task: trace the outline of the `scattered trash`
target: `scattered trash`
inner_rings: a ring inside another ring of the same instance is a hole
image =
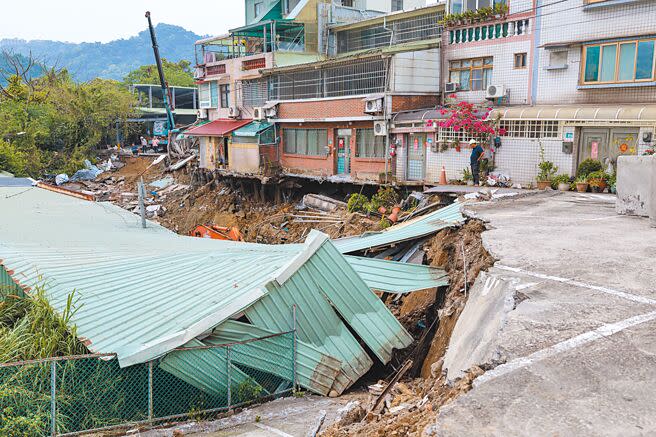
[[[55,177],[55,184],[58,186],[63,184],[69,182],[69,178],[67,174],[63,173],[59,174]]]
[[[345,209],[347,205],[345,202],[342,202],[323,195],[317,194],[308,194],[303,197],[302,204],[307,207],[317,209],[322,211],[331,212],[335,211],[341,208]]]
[[[70,181],[90,181],[95,179],[99,174],[103,173],[103,170],[99,169],[96,165],[93,165],[88,159],[84,161],[85,169],[81,169],[76,172],[70,179]]]
[[[171,176],[167,176],[167,177],[152,182],[148,184],[149,186],[154,187],[159,189],[163,189],[175,183],[175,179]]]

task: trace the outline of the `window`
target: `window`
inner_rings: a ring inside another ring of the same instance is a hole
[[[559,50],[557,51],[551,51],[549,54],[549,64],[547,69],[562,69],[567,68],[568,51],[564,50]]]
[[[403,0],[392,0],[391,3],[391,10],[392,12],[399,11],[403,10]]]
[[[514,68],[517,69],[525,69],[527,66],[527,53],[518,53],[514,55]]]
[[[200,103],[199,107],[202,108],[210,108],[211,106],[209,84],[205,83],[199,85],[199,103]]]
[[[220,104],[221,108],[228,108],[230,105],[230,88],[229,84],[224,84],[226,85],[221,85],[219,86],[220,98]]]
[[[482,8],[488,7],[492,7],[497,4],[505,4],[507,0],[452,0],[450,4],[450,13],[454,14],[463,12],[467,10],[476,10]]]
[[[520,138],[531,138],[535,139],[542,138],[558,138],[560,134],[560,125],[558,121],[554,120],[501,120],[498,128],[505,129],[506,132],[505,137]]]
[[[218,106],[218,86],[217,82],[210,82],[210,98],[211,104],[210,102],[210,107],[215,108]]]
[[[581,81],[584,84],[628,83],[654,80],[654,55],[656,39],[648,40],[623,41],[614,43],[583,46],[582,74]]]
[[[469,59],[450,62],[449,75],[449,82],[454,82],[459,84],[462,91],[480,91],[485,89],[490,85],[493,65],[493,57],[486,57],[488,58]]]
[[[288,154],[295,154],[313,156],[323,156],[326,154],[327,142],[327,129],[283,129],[284,152]]]
[[[261,2],[257,2],[255,3],[254,4],[254,18],[258,18],[262,12],[263,3]]]
[[[385,154],[385,136],[376,136],[373,129],[356,129],[356,157],[371,158],[384,158]]]

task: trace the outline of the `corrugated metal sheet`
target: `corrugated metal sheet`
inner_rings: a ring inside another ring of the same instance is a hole
[[[435,233],[442,229],[464,222],[464,218],[460,211],[461,205],[457,202],[453,204],[429,214],[408,221],[398,225],[393,226],[381,232],[334,240],[334,244],[340,252],[344,254],[388,245],[418,238]]]
[[[521,106],[509,108],[500,108],[494,109],[489,118],[500,117],[507,119],[532,120],[559,120],[582,121],[652,121],[656,120],[656,105],[548,105],[543,106]]]
[[[377,290],[395,293],[405,293],[444,286],[448,285],[448,276],[444,270],[424,265],[404,263],[363,257],[351,256],[347,255],[345,257],[349,263],[372,290]]]
[[[322,353],[311,345],[302,341],[297,341],[296,357],[297,361],[297,381],[300,386],[315,393],[322,395],[328,394],[336,377],[340,370],[341,364],[339,360]],[[231,355],[231,359],[243,365],[254,367],[261,371],[268,372],[283,378],[290,376],[281,373],[279,364],[287,362],[290,358],[289,337],[282,337],[278,336],[249,343],[247,348],[243,348],[237,353]],[[253,325],[232,320],[228,320],[215,329],[211,335],[201,341],[205,344],[224,344],[269,336],[275,332],[257,327]]]
[[[196,349],[170,352],[159,364],[160,368],[206,393],[227,399],[227,380],[228,382],[226,348],[212,348],[210,349]],[[247,381],[255,386],[260,386],[236,366],[231,365],[230,370],[231,386],[236,386]],[[184,345],[188,347],[204,346],[199,340],[193,340]]]

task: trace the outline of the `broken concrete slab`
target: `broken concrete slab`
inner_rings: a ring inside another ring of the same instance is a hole
[[[466,305],[454,329],[444,360],[443,368],[447,368],[447,378],[449,382],[461,377],[474,365],[498,363],[500,356],[498,348],[497,338],[505,326],[507,315],[513,308],[515,304],[514,298],[516,290],[514,281],[504,279],[498,276],[481,272],[472,288]]]
[[[616,184],[617,192],[617,200],[616,209],[619,214],[633,215],[649,217],[651,209],[653,167],[656,160],[653,156],[619,156],[617,163],[617,180]]]

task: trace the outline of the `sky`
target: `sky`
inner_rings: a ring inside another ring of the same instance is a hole
[[[160,22],[181,26],[200,35],[217,35],[225,33],[230,29],[244,25],[244,9],[243,0],[212,0],[199,2],[186,0],[0,0],[0,12],[4,18],[0,27],[0,38],[42,39],[71,42],[106,42],[136,35],[140,31],[147,29],[147,23],[144,12],[150,10],[154,25]],[[202,3],[202,9],[197,6]]]

